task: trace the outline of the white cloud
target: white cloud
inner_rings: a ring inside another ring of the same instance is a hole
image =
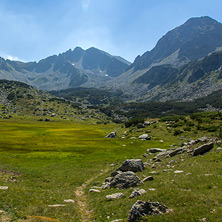
[[[10,55],[8,55],[7,54],[6,59],[13,61],[21,61],[18,57],[14,57]]]

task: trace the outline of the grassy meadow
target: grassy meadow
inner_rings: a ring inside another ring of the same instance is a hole
[[[209,130],[209,118],[217,130],[221,126],[221,121],[219,117],[212,119],[209,115],[199,120],[198,115],[191,118],[177,119],[170,128],[166,121],[157,123],[140,130],[135,127],[126,128],[122,125],[114,124],[93,124],[89,121],[62,121],[40,122],[35,120],[14,118],[0,120],[0,186],[7,186],[8,190],[0,190],[0,218],[4,221],[71,221],[80,221],[79,209],[76,203],[75,189],[91,178],[95,178],[84,190],[87,197],[87,201],[95,221],[111,221],[117,219],[126,220],[129,210],[138,199],[162,203],[174,210],[171,214],[147,217],[145,221],[201,221],[204,217],[211,221],[221,221],[222,187],[222,151],[216,149],[220,145],[215,145],[212,151],[202,156],[193,157],[186,153],[154,164],[151,161],[155,154],[142,157],[143,161],[147,162],[145,171],[137,174],[141,179],[146,176],[152,175],[154,180],[140,185],[139,188],[145,189],[147,193],[133,199],[128,199],[133,189],[119,191],[113,188],[104,190],[100,193],[89,193],[88,190],[93,186],[99,186],[124,160],[132,158],[141,158],[148,148],[157,147],[166,149],[179,146],[185,141],[203,136],[218,137],[220,131]],[[124,197],[118,200],[106,201],[105,195],[123,191]],[[138,136],[150,130],[151,141],[138,141]],[[115,130],[119,138],[113,139],[104,138],[108,133]],[[184,170],[182,174],[175,174],[174,170]],[[67,203],[63,201],[71,198],[75,202]],[[49,207],[56,204],[66,205],[58,207]],[[125,138],[120,137],[127,130]],[[109,171],[101,175],[104,170]],[[113,162],[114,166],[110,166]]]

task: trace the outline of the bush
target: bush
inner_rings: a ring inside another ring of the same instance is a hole
[[[182,134],[183,131],[176,129],[174,132],[174,136],[176,136]]]
[[[127,127],[127,128],[131,126],[135,126],[139,123],[144,123],[144,118],[133,118],[135,119],[131,119],[125,122],[125,127]]]

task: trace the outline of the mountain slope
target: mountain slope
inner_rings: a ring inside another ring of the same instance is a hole
[[[213,19],[209,17],[205,16],[206,17],[194,18],[190,19],[182,25],[170,31],[164,36],[160,39],[156,45],[152,50],[145,53],[141,56],[138,56],[130,67],[131,68],[133,67],[135,71],[144,69],[148,68],[152,63],[158,63],[162,62],[174,65],[180,65],[195,59],[203,58],[213,51],[218,47],[222,47],[222,24]],[[163,61],[164,59],[167,61]]]
[[[174,29],[161,38],[153,49],[136,58],[134,62],[129,67],[125,73],[118,77],[105,83],[106,87],[113,89],[119,89],[123,90],[125,94],[133,100],[141,101],[153,99],[163,101],[175,99],[178,100],[188,100],[207,95],[213,91],[221,88],[221,81],[216,71],[221,67],[222,63],[221,59],[222,39],[222,24],[209,17],[202,17],[198,18],[192,18],[190,19],[182,25]],[[201,90],[197,86],[201,80],[202,81]]]
[[[99,84],[110,79],[119,75],[126,70],[130,63],[120,57],[113,56],[105,52],[95,48],[84,50],[78,47],[73,50],[74,51],[70,50],[64,53],[57,55],[51,56],[38,62],[32,62],[26,63],[14,61],[6,60],[0,57],[0,79],[16,80],[24,82],[29,84],[39,89],[48,90],[54,90],[70,88],[77,87],[86,84],[91,85],[95,84]]]

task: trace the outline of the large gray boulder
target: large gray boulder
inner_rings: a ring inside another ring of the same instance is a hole
[[[194,156],[201,155],[209,151],[213,148],[214,144],[215,143],[212,142],[205,144],[195,149],[194,150],[193,154],[192,155]]]
[[[138,172],[142,172],[144,169],[144,165],[141,159],[129,159],[125,161],[121,164],[121,166],[115,171],[120,171],[124,172],[129,171]]]
[[[170,210],[166,207],[166,206],[160,203],[156,202],[147,202],[139,200],[132,206],[132,207],[129,213],[128,218],[128,222],[135,222],[141,217],[149,215],[156,215],[166,213]]]
[[[130,171],[126,171],[128,172],[122,172],[116,175],[113,179],[110,184],[110,188],[111,187],[122,189],[126,189],[130,187],[134,187],[138,186],[141,182],[141,180],[137,177],[135,173]]]

